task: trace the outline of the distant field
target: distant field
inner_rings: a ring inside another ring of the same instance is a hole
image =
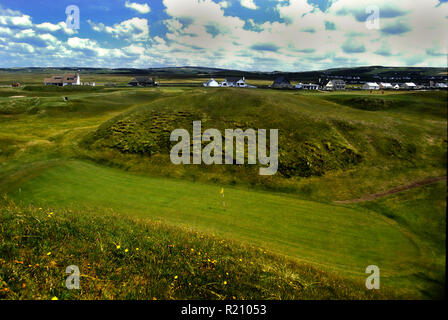
[[[43,80],[56,74],[52,73],[31,73],[27,74],[7,72],[0,72],[0,86],[6,86],[11,85],[14,81],[19,82],[22,86],[31,85],[43,85]],[[125,86],[132,80],[133,76],[131,75],[96,74],[81,74],[81,82],[94,82],[99,86],[111,83],[115,84],[118,86]],[[162,84],[185,83],[201,85],[210,79],[210,77],[197,78],[197,77],[186,78],[166,77],[156,77],[158,82]],[[272,80],[246,79],[248,84],[257,85],[268,85],[272,84]],[[214,79],[220,82],[225,79],[218,77]]]
[[[31,204],[47,209],[98,212],[100,219],[109,210],[138,219],[160,220],[168,225],[184,227],[272,250],[295,261],[306,262],[323,271],[333,273],[349,281],[363,281],[367,264],[379,264],[382,271],[382,284],[398,297],[431,298],[438,297],[444,280],[445,254],[446,192],[445,183],[438,183],[366,203],[335,206],[334,201],[358,198],[424,179],[446,175],[447,123],[446,92],[388,92],[384,94],[355,91],[328,93],[249,89],[167,88],[62,88],[30,86],[25,88],[0,88],[0,192],[27,208]],[[192,120],[201,120],[204,128],[279,128],[280,164],[278,174],[270,178],[257,175],[257,166],[173,166],[169,160],[169,131],[182,126],[190,131]],[[227,208],[223,209],[219,191],[224,186]],[[103,81],[129,81],[122,76],[105,77]],[[25,81],[30,75],[21,75]],[[3,73],[0,81],[6,81]]]

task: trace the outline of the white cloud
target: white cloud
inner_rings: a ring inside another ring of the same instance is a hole
[[[104,32],[110,34],[116,38],[120,38],[126,41],[147,41],[149,37],[149,28],[147,19],[134,17],[134,18],[121,22],[112,26],[107,26],[102,23],[97,24],[89,20],[88,21],[94,31],[99,32]]]
[[[148,4],[146,3],[142,4],[126,1],[125,6],[127,8],[133,9],[134,10],[142,14],[146,14],[150,12],[150,8]]]
[[[258,9],[258,8],[254,2],[254,0],[240,0],[240,2],[241,6],[245,7],[249,9],[255,10]]]
[[[96,41],[86,38],[72,37],[74,38],[70,38],[67,40],[67,44],[72,48],[79,49],[93,49],[98,47],[98,43]]]
[[[222,1],[218,3],[220,6],[220,7],[225,9],[226,8],[230,7],[231,5],[232,4],[228,1],[224,1],[226,0]]]
[[[47,31],[54,32],[60,30],[60,26],[58,25],[53,24],[48,22],[44,22],[44,23],[34,25],[36,26],[36,28]]]

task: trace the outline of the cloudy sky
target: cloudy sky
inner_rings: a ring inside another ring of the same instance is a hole
[[[1,0],[0,5],[0,67],[56,66],[105,67],[132,67],[141,68],[165,66],[200,66],[267,71],[277,70],[288,71],[299,71],[364,65],[447,67],[448,0],[225,0],[110,0],[106,1],[88,0]],[[71,21],[67,24],[66,7],[70,5],[76,5],[80,12],[79,30],[70,28]],[[373,20],[377,11],[380,18]]]

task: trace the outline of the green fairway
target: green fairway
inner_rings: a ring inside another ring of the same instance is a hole
[[[159,178],[151,178],[124,173],[118,170],[98,166],[83,162],[69,162],[44,171],[21,186],[10,195],[17,200],[41,206],[76,208],[88,207],[109,208],[141,217],[148,217],[165,221],[172,224],[193,227],[202,231],[208,231],[231,238],[256,243],[273,250],[303,260],[341,271],[348,275],[364,277],[365,268],[372,264],[381,266],[384,284],[388,285],[387,278],[412,273],[411,262],[419,257],[419,250],[405,233],[401,232],[396,223],[372,212],[295,199],[294,197],[230,188],[225,189],[226,211],[221,202],[218,186]]]

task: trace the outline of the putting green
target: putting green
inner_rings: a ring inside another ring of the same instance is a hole
[[[296,199],[292,196],[273,193],[232,188],[225,188],[226,209],[224,210],[220,193],[221,186],[135,175],[115,169],[80,161],[68,161],[33,174],[22,184],[9,191],[8,195],[18,201],[41,206],[50,206],[56,209],[61,207],[94,208],[101,210],[111,208],[116,211],[139,217],[147,217],[174,225],[188,226],[194,229],[261,246],[280,253],[330,269],[338,270],[347,275],[366,278],[365,268],[372,264],[380,267],[382,278],[402,276],[412,272],[412,265],[420,256],[419,248],[415,245],[411,235],[404,233],[393,221],[366,210],[356,210],[345,207]]]

